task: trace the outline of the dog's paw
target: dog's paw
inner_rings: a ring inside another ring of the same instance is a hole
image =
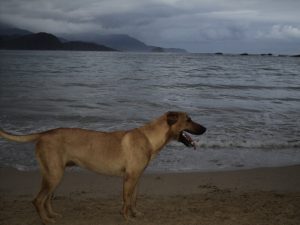
[[[49,212],[49,216],[52,218],[62,218],[62,215],[58,213],[54,212],[51,212],[51,215]]]
[[[42,222],[44,225],[56,223],[57,222],[53,219],[49,218],[46,218],[42,219]]]
[[[141,217],[145,214],[141,212],[135,209],[131,211],[133,217]]]

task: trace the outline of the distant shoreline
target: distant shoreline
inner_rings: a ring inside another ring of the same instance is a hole
[[[112,52],[132,54],[159,54],[157,55],[164,54],[191,54],[195,54],[213,56],[250,56],[269,57],[273,57],[286,58],[284,57],[291,58],[299,58],[300,54],[277,54],[271,53],[273,54],[259,53],[246,53],[248,54],[242,53],[211,53],[191,52],[153,52],[133,51],[124,51],[114,50],[110,51],[92,50],[85,50],[57,49],[8,49],[0,48],[0,52],[3,51],[38,51],[55,51],[60,52],[58,51],[67,52]]]

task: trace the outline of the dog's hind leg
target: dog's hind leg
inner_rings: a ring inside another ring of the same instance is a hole
[[[53,198],[53,194],[52,194],[48,196],[45,203],[47,212],[49,217],[53,218],[58,217],[62,217],[62,215],[58,213],[57,213],[53,210],[51,201]]]
[[[33,205],[35,206],[36,210],[40,217],[43,223],[44,224],[56,222],[54,220],[49,217],[47,211],[45,207],[45,201],[46,201],[49,190],[49,188],[47,180],[43,178],[40,191],[39,192],[36,197],[33,201]]]
[[[64,170],[64,166],[58,154],[53,149],[49,150],[43,150],[37,148],[37,158],[40,164],[42,172],[42,183],[40,191],[36,197],[33,201],[33,203],[41,219],[44,224],[55,222],[56,221],[50,217],[56,216],[52,209],[51,202],[51,198],[54,191],[60,182],[63,175]]]
[[[52,195],[53,192],[59,183],[61,179],[63,173],[62,172],[60,176],[55,176],[48,174],[46,176],[44,175],[42,182],[41,189],[40,191],[34,200],[33,203],[40,217],[44,224],[52,222],[56,222],[50,217],[54,216],[54,213],[52,209],[50,199]]]

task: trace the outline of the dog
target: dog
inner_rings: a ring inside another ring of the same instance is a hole
[[[195,143],[187,133],[196,135],[200,135],[207,131],[205,127],[195,122],[185,112],[167,112],[158,118],[140,127],[131,130],[110,132],[104,132],[88,130],[76,128],[60,128],[38,133],[26,135],[13,135],[0,129],[0,136],[9,140],[20,142],[36,142],[36,157],[40,167],[42,176],[42,182],[40,190],[33,202],[43,224],[55,222],[54,217],[61,216],[52,210],[51,200],[53,193],[63,177],[64,170],[68,166],[76,165],[101,174],[123,176],[123,206],[121,212],[124,218],[128,220],[130,216],[136,216],[140,214],[136,209],[137,189],[137,185],[143,172],[150,162],[170,140],[176,140],[190,147],[195,147]]]

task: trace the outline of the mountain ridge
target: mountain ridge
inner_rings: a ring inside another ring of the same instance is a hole
[[[177,48],[167,48],[148,45],[141,41],[137,39],[126,34],[93,34],[83,33],[75,35],[62,35],[62,37],[59,37],[53,34],[47,33],[50,35],[52,35],[59,39],[61,43],[65,44],[64,49],[67,50],[92,50],[101,51],[99,46],[109,48],[113,51],[118,50],[118,51],[137,52],[170,52],[177,53],[175,52],[183,53],[187,52],[186,50]],[[16,39],[29,35],[36,35],[40,33],[46,33],[44,32],[34,33],[30,31],[6,25],[0,23],[0,48],[5,49],[5,45],[7,49],[17,49],[17,47],[13,48],[14,47],[7,48],[7,45],[11,46],[15,45],[22,49],[26,49],[26,46],[15,43],[13,45],[12,43],[8,44],[7,42],[16,42]],[[35,49],[35,47],[31,44],[29,49]],[[41,50],[43,49],[41,46],[37,48]],[[24,42],[24,40],[21,41]]]
[[[55,35],[43,32],[33,34],[21,35],[14,34],[12,35],[0,36],[0,49],[13,50],[62,50],[85,51],[117,51],[114,49],[110,48],[103,45],[100,45],[93,43],[78,41],[69,41],[63,42],[57,37]]]
[[[98,44],[102,44],[112,48],[117,49],[121,51],[138,52],[173,52],[184,53],[188,52],[184,49],[176,48],[167,48],[155,46],[148,45],[145,43],[127,34],[79,34],[75,35],[66,35],[65,38],[70,40],[74,39],[78,39],[86,41],[94,42]],[[159,47],[160,51],[156,51]]]

